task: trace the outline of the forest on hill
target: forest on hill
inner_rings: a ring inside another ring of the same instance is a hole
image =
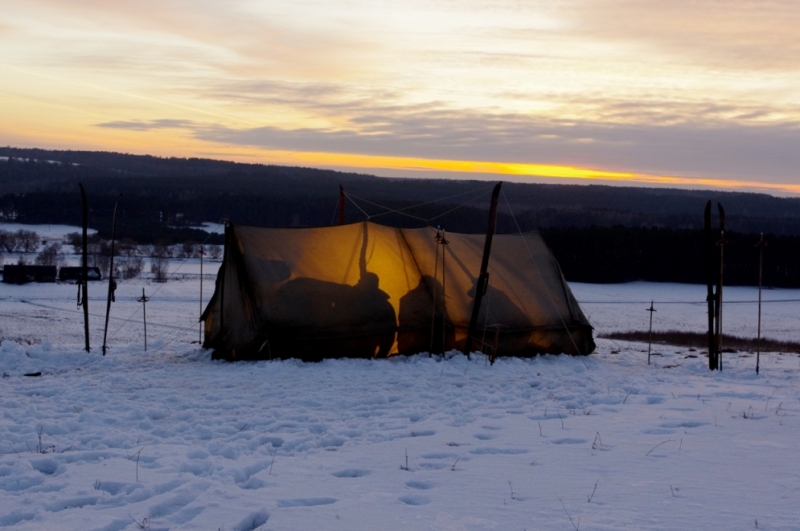
[[[297,227],[330,225],[337,219],[338,185],[343,185],[349,197],[345,217],[349,223],[371,216],[374,221],[394,226],[417,227],[433,224],[452,232],[485,232],[489,193],[493,183],[483,181],[381,177],[308,168],[236,163],[206,159],[165,158],[102,152],[60,151],[0,147],[0,220],[28,223],[80,224],[80,198],[77,183],[83,183],[90,201],[90,225],[109,238],[113,206],[120,194],[117,235],[142,243],[181,243],[187,241],[221,243],[221,237],[207,233],[198,226],[226,218],[241,224]],[[775,197],[764,194],[606,186],[504,183],[497,232],[540,230],[559,261],[568,281],[617,282],[640,280],[702,283],[706,279],[701,212],[707,200],[722,202],[727,213],[726,283],[745,285],[757,284],[758,258],[755,244],[761,231],[769,243],[764,256],[765,285],[800,288],[800,199]]]

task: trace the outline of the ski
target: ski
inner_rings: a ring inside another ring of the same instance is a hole
[[[114,279],[114,263],[115,241],[116,217],[118,204],[122,194],[120,194],[115,204],[112,219],[112,228],[111,251],[108,279],[108,293],[103,342],[102,351],[104,357],[106,355],[107,347],[107,336],[109,319],[111,303],[115,301],[114,293],[117,287],[116,282]]]
[[[711,200],[706,203],[704,214],[705,242],[706,252],[707,278],[708,329],[708,346],[709,370],[717,370],[717,362],[715,332],[715,318],[716,314],[715,305],[714,285],[715,283],[713,261],[714,256],[713,249],[714,245],[711,226]]]
[[[79,182],[82,204],[82,266],[81,277],[78,284],[78,305],[83,306],[85,339],[85,351],[90,353],[89,319],[88,302],[88,209],[88,203],[85,191],[82,185]]]
[[[720,238],[717,243],[719,247],[719,274],[717,278],[716,309],[716,351],[718,359],[718,368],[722,371],[722,314],[723,292],[724,251],[724,247],[727,242],[725,238],[725,214],[724,209],[720,203],[718,203],[719,221]]]

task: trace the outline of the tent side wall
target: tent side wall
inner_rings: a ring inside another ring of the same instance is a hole
[[[205,321],[205,348],[214,348],[214,358],[236,359],[253,357],[251,351],[258,346],[254,344],[257,337],[257,323],[255,317],[255,307],[250,293],[253,283],[248,277],[244,268],[242,257],[242,249],[235,226],[230,225],[226,227],[225,242],[225,254],[218,275],[215,292],[201,318]]]
[[[476,344],[485,350],[494,350],[497,336],[496,355],[528,356],[543,353],[589,354],[595,349],[590,327],[567,286],[555,259],[537,231],[521,235],[495,235],[489,262],[489,280],[478,317]],[[446,234],[447,243],[444,247],[444,257],[433,237],[434,229],[402,229],[424,278],[433,278],[434,292],[440,305],[444,291],[446,326],[450,329],[443,335],[447,338],[445,350],[463,349],[468,332],[485,235]]]

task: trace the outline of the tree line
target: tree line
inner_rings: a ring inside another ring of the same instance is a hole
[[[0,148],[0,182],[5,193],[0,198],[0,220],[28,223],[80,224],[79,181],[88,190],[91,225],[104,240],[110,237],[113,206],[119,193],[123,193],[118,213],[117,236],[144,244],[165,246],[195,242],[222,245],[223,235],[206,233],[199,224],[229,219],[235,223],[260,226],[302,227],[330,225],[337,220],[338,187],[341,183],[358,207],[347,201],[346,222],[356,222],[369,216],[376,222],[402,227],[440,226],[451,232],[478,233],[485,232],[489,182],[433,179],[389,179],[351,173],[198,159],[165,158],[97,152],[50,151]],[[754,245],[762,231],[770,243],[765,252],[764,283],[774,286],[800,287],[800,199],[774,197],[763,194],[593,186],[504,183],[498,218],[498,232],[541,230],[569,281],[620,282],[635,280],[702,283],[706,280],[701,213],[706,200],[712,197],[726,206],[729,244],[726,248],[726,283],[751,285],[757,282],[757,257]],[[385,214],[388,208],[402,213]],[[437,203],[434,199],[451,197]]]

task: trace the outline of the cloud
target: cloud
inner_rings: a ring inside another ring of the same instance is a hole
[[[657,126],[540,121],[513,115],[490,116],[466,113],[433,112],[403,115],[361,115],[357,127],[339,130],[307,128],[287,130],[275,127],[233,128],[217,125],[192,129],[191,133],[198,139],[220,144],[290,151],[342,153],[419,158],[572,165],[643,173],[707,176],[753,179],[763,177],[776,182],[795,182],[800,161],[796,140],[800,131],[800,123],[772,125],[733,126],[722,124],[710,126],[702,122]]]
[[[233,0],[223,5],[213,0],[74,0],[31,0],[12,9],[10,22],[23,29],[0,43],[15,59],[11,62],[56,73],[67,82],[44,84],[35,76],[7,78],[0,86],[46,98],[45,91],[66,107],[96,111],[98,128],[133,130],[143,134],[171,128],[193,150],[245,147],[302,152],[573,165],[655,174],[724,175],[794,180],[800,163],[795,150],[800,110],[798,99],[800,10],[795,1],[563,0],[556,2],[520,2],[516,0],[374,2],[367,0],[304,0],[286,3]]]
[[[627,43],[645,53],[660,52],[662,61],[670,56],[675,60],[688,61],[723,70],[790,70],[797,73],[800,66],[800,40],[796,29],[800,26],[800,5],[794,0],[717,0],[698,2],[694,0],[593,0],[579,3],[570,13],[578,31],[587,38],[620,43]]]
[[[141,121],[137,120],[133,121],[115,121],[95,124],[96,127],[136,131],[148,131],[162,129],[192,129],[197,125],[193,120],[171,119],[155,119],[157,120]]]

